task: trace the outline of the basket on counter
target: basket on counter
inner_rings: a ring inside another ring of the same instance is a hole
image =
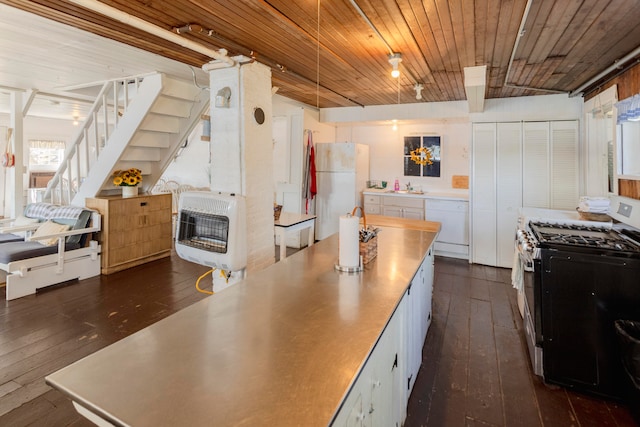
[[[373,260],[377,255],[377,236],[374,236],[366,242],[360,241],[359,244],[359,254],[362,258],[362,263],[366,264]],[[366,216],[364,211],[361,207],[357,206],[352,210],[352,216],[354,216],[359,208],[362,215],[363,223],[363,229],[366,230],[367,228]]]
[[[611,222],[612,218],[607,214],[597,213],[586,212],[579,210],[581,209],[576,209],[578,213],[581,220],[589,221],[606,222]]]
[[[274,219],[275,221],[279,220],[281,213],[282,209],[282,205],[280,205],[274,204]]]

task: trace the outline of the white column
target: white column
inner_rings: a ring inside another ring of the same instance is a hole
[[[7,168],[5,196],[6,203],[5,210],[5,215],[14,218],[23,211],[24,203],[24,175],[25,171],[24,160],[23,139],[24,135],[23,128],[23,93],[19,92],[12,92],[10,96],[10,122],[9,127],[13,129],[13,134],[11,143],[13,144],[13,152],[15,156],[15,166],[11,168]]]
[[[247,219],[247,254],[248,260],[247,275],[271,265],[275,261],[273,216],[272,111],[271,74],[269,67],[256,63],[248,63],[242,65],[210,71],[211,115],[211,190],[240,194],[246,197]],[[225,95],[226,87],[230,92],[228,107],[216,97]],[[264,115],[264,121],[261,125],[255,118],[256,109],[261,109]],[[219,275],[214,274],[214,291],[226,287],[226,283],[218,285]]]

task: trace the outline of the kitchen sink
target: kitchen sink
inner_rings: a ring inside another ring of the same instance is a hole
[[[414,194],[418,195],[426,193],[423,191],[404,190],[387,190],[387,193],[404,194]]]

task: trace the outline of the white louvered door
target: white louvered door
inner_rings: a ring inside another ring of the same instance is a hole
[[[523,128],[523,206],[527,207],[550,208],[549,187],[550,177],[549,154],[549,122],[524,122]]]
[[[579,157],[578,134],[578,121],[556,121],[550,123],[551,147],[550,148],[551,157],[550,161],[551,167],[550,192],[551,208],[573,210],[578,206],[579,200]]]
[[[496,265],[496,235],[497,231],[496,224],[496,123],[479,123],[473,125],[472,168],[472,231],[472,262],[487,265]]]
[[[496,265],[502,267],[509,267],[513,266],[514,244],[514,239],[520,207],[522,206],[522,123],[497,123],[497,150],[496,157],[497,161],[496,200],[496,232]]]
[[[555,121],[551,122],[496,123],[477,123],[473,125],[472,178],[471,191],[471,217],[472,235],[471,262],[480,264],[504,267],[512,267],[515,231],[520,207],[530,207],[574,210],[577,205],[579,196],[579,152],[578,121]]]

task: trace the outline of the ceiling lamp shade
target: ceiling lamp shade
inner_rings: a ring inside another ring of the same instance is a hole
[[[394,78],[398,78],[400,74],[400,72],[398,68],[399,64],[402,60],[402,55],[399,53],[394,53],[389,55],[389,59],[388,60],[391,65],[392,65],[392,69],[391,76]]]

